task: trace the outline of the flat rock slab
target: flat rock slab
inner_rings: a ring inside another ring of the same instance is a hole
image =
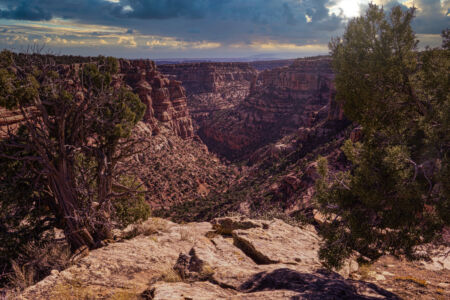
[[[243,293],[238,293],[232,290],[222,288],[208,282],[182,283],[172,283],[158,282],[148,291],[149,299],[156,300],[214,300],[218,299],[225,300],[266,300],[289,299],[300,299],[298,298],[292,298],[298,295],[296,292],[284,290],[270,291],[258,292],[245,294]]]
[[[270,222],[264,227],[259,227],[233,230],[232,235],[236,245],[240,248],[258,264],[272,264],[277,263],[290,264],[304,267],[312,270],[321,266],[318,255],[318,251],[320,247],[320,239],[315,231],[308,229],[303,229],[289,225],[280,220],[276,220]]]
[[[57,294],[63,289],[72,289],[78,286],[94,295],[94,299],[109,297],[116,292],[129,291],[140,293],[148,288],[149,282],[158,278],[165,273],[171,270],[181,252],[189,251],[198,237],[203,236],[212,229],[211,223],[192,223],[184,225],[179,225],[163,219],[151,218],[142,225],[145,228],[151,229],[152,235],[140,235],[132,239],[114,243],[102,248],[92,251],[88,256],[83,258],[74,265],[61,272],[55,271],[43,280],[25,290],[19,299],[62,299]]]
[[[199,279],[210,279],[218,283],[223,286],[231,287],[237,290],[241,284],[260,271],[257,264],[238,248],[234,246],[232,240],[227,240],[220,235],[210,240],[206,238],[199,239],[190,251],[188,255],[190,262],[186,265],[185,270],[181,272],[189,277]]]
[[[217,219],[212,223],[192,223],[180,225],[162,219],[152,218],[139,227],[142,234],[129,240],[123,240],[92,251],[74,265],[61,272],[56,271],[40,282],[24,291],[19,299],[131,299],[139,297],[146,299],[182,300],[223,299],[249,300],[260,299],[396,299],[394,295],[372,284],[346,279],[335,272],[322,272],[317,252],[320,240],[315,230],[291,226],[280,220],[266,221],[241,218],[225,218]],[[121,232],[122,236],[129,236],[133,231],[133,227]]]
[[[228,290],[223,289],[218,286],[208,282],[201,282],[187,283],[181,282],[173,283],[159,282],[152,286],[152,287],[149,291],[144,293],[149,295],[147,299],[158,300],[201,300],[224,299],[230,299],[235,293],[234,291]]]
[[[331,279],[319,274],[301,274],[289,271],[284,277],[279,277],[280,273],[274,278],[270,275],[257,282],[262,290],[251,291],[246,293],[224,288],[209,282],[199,282],[189,283],[179,282],[175,283],[159,282],[153,285],[149,290],[144,293],[149,299],[156,300],[211,300],[216,299],[239,300],[266,300],[318,299],[316,300],[331,299],[365,300],[374,299],[399,299],[393,294],[377,288],[373,285],[348,281],[339,279]]]

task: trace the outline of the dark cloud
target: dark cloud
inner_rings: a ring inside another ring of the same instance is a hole
[[[331,37],[342,33],[346,21],[343,15],[331,14],[329,8],[337,1],[333,0],[121,0],[117,2],[102,0],[0,0],[0,18],[23,20],[48,20],[52,18],[61,18],[87,24],[122,27],[121,32],[130,35],[139,34],[166,36],[185,41],[206,41],[219,42],[225,45],[234,44],[250,44],[256,41],[270,41],[302,45],[309,44],[326,44]],[[442,29],[448,26],[449,17],[442,12],[440,0],[416,0],[417,5],[423,10],[418,12],[413,24],[416,31],[422,34],[440,33]],[[399,2],[391,0],[384,8],[389,8]]]
[[[10,19],[27,20],[37,21],[44,20],[49,21],[52,17],[51,12],[47,10],[43,7],[39,5],[39,1],[35,1],[31,0],[32,1],[22,1],[18,3],[15,1],[16,5],[8,5],[6,9],[0,9],[0,18]]]
[[[412,23],[413,28],[417,34],[439,34],[445,28],[449,27],[450,21],[450,17],[447,11],[446,15],[442,10],[441,0],[415,0],[415,5],[419,8],[416,12],[416,16]],[[384,4],[385,10],[389,11],[393,7],[399,5],[404,9],[408,8],[395,0],[391,0]],[[444,3],[449,4],[450,0],[445,0]]]
[[[148,19],[165,19],[181,17],[193,18],[194,19],[203,18],[208,11],[215,6],[220,5],[221,1],[213,0],[187,1],[183,0],[129,0],[125,1],[121,1],[122,7],[115,7],[114,11],[117,15],[135,18]],[[129,10],[124,9],[127,5],[133,9]]]
[[[417,16],[413,22],[413,26],[417,33],[425,34],[434,33],[432,34],[440,33],[444,29],[449,27],[450,23],[450,17],[448,13],[444,14],[442,11],[441,3],[440,0],[416,0],[417,5],[421,10],[417,14]],[[450,1],[446,0],[447,5]]]

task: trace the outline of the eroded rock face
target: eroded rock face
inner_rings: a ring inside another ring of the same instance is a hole
[[[156,70],[156,66],[154,62],[149,60],[129,60],[119,59],[119,73],[113,76],[112,87],[119,88],[124,83],[130,87],[140,98],[147,108],[144,118],[145,122],[151,125],[153,133],[159,133],[158,122],[168,124],[175,134],[183,138],[189,138],[193,137],[193,133],[192,120],[188,111],[185,91],[180,82],[169,78]],[[81,84],[77,75],[80,69],[81,64],[73,64],[71,65],[58,65],[58,71],[61,75],[65,76],[70,84],[80,90],[79,97],[83,96]],[[0,137],[4,136],[8,126],[12,128],[22,120],[22,116],[16,112],[6,110],[0,107]]]
[[[188,106],[193,119],[197,128],[209,117],[211,113],[232,108],[239,104],[249,94],[251,83],[257,76],[257,71],[251,67],[248,63],[185,63],[187,64],[167,65],[162,65],[158,66],[158,70],[162,73],[171,75],[182,82],[188,97]]]
[[[140,296],[146,299],[276,299],[397,299],[394,294],[361,281],[346,279],[336,273],[322,270],[318,258],[316,249],[319,239],[314,229],[293,227],[279,220],[266,221],[235,218],[220,218],[211,223],[192,223],[180,225],[161,219],[149,219],[145,224],[144,234],[129,240],[123,240],[93,251],[74,265],[61,272],[54,272],[42,281],[24,291],[18,299],[60,299],[69,291],[67,299],[82,299],[87,295],[104,299],[109,299],[123,295],[130,297]],[[245,250],[249,246],[270,259],[263,264],[255,258],[255,254]],[[247,246],[243,247],[239,240],[245,237]],[[118,235],[126,236],[129,229]],[[231,230],[231,235],[222,234]]]
[[[147,109],[144,117],[144,121],[150,124],[155,128],[157,127],[157,121],[169,124],[175,133],[183,138],[189,138],[193,136],[193,132],[192,121],[188,111],[185,91],[180,81],[170,79],[157,71],[155,63],[149,60],[120,60],[120,72],[124,80],[133,90],[147,106]]]
[[[278,68],[261,72],[252,84],[249,96],[238,106],[232,109],[213,115],[209,121],[205,122],[199,131],[199,135],[211,149],[232,160],[246,158],[253,151],[263,146],[276,141],[285,135],[296,132],[301,127],[309,128],[328,118],[332,120],[343,120],[341,107],[334,102],[335,91],[332,82],[334,77],[331,67],[331,60],[326,58],[299,59],[288,67]]]
[[[6,137],[8,133],[8,129],[13,130],[23,121],[23,116],[17,111],[13,111],[0,107],[0,138]]]

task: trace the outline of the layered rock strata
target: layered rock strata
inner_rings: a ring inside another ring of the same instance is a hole
[[[296,132],[300,127],[311,128],[320,121],[329,117],[341,121],[343,117],[338,106],[334,104],[334,90],[332,82],[334,77],[331,67],[331,60],[327,58],[298,59],[291,66],[261,72],[258,77],[252,84],[249,96],[237,107],[213,115],[209,121],[205,122],[198,132],[200,136],[209,148],[232,160],[245,158],[255,150],[263,146],[276,141],[285,135]]]
[[[181,81],[186,90],[188,98],[188,106],[191,114],[198,128],[204,120],[208,119],[210,113],[232,108],[239,104],[249,93],[251,84],[257,75],[257,71],[251,67],[248,63],[185,63],[187,64],[165,65],[161,65],[157,67],[161,73],[170,75]]]
[[[144,121],[151,125],[154,134],[159,131],[158,124],[162,123],[167,125],[173,130],[175,134],[183,138],[189,138],[193,137],[193,133],[192,120],[188,111],[185,91],[180,82],[169,78],[157,71],[155,63],[149,60],[127,60],[119,59],[119,73],[113,76],[113,85],[118,88],[124,83],[130,87],[134,92],[138,94],[143,103],[147,105]],[[8,127],[14,128],[22,119],[21,113],[0,108],[0,133],[4,136]],[[72,85],[78,86],[81,91],[81,84],[77,78],[76,74],[80,68],[80,64],[58,65],[59,72],[69,80]]]
[[[0,138],[3,138],[7,136],[9,130],[15,130],[16,127],[17,129],[18,124],[23,121],[23,117],[21,113],[18,111],[7,110],[7,109],[0,107]]]
[[[183,138],[189,138],[193,136],[193,132],[192,121],[188,111],[185,91],[180,81],[171,79],[157,71],[155,63],[149,60],[135,60],[131,61],[125,60],[120,60],[120,72],[121,77],[133,90],[147,106],[147,110],[143,120],[152,125],[153,129],[157,130],[157,122],[167,123],[177,135]]]

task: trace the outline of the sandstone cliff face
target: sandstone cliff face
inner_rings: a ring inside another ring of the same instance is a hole
[[[0,138],[6,137],[8,133],[8,129],[13,130],[21,123],[19,122],[23,121],[23,116],[17,111],[11,111],[4,108],[0,107]]]
[[[334,76],[331,68],[330,59],[326,58],[298,59],[291,66],[261,72],[256,80],[252,83],[249,96],[236,108],[221,112],[214,115],[199,129],[199,135],[211,149],[232,160],[246,158],[253,151],[269,143],[274,142],[283,136],[297,131],[301,127],[311,127],[319,121],[325,119],[329,116],[337,120],[344,118],[334,103],[334,90],[332,82]]]
[[[159,132],[158,122],[168,124],[175,134],[183,138],[191,138],[193,134],[192,120],[188,112],[185,91],[181,84],[181,82],[168,78],[156,70],[156,66],[154,62],[149,60],[119,60],[120,67],[119,72],[113,79],[113,86],[120,87],[122,83],[126,83],[140,98],[147,106],[147,110],[144,117],[144,121],[152,126],[153,133]],[[19,113],[0,108],[0,137],[5,135],[8,126],[14,127],[23,119]],[[72,71],[78,72],[81,64],[72,64],[70,65],[60,65],[58,70],[63,74],[75,85],[80,84],[77,79],[69,77]]]
[[[168,124],[177,135],[183,138],[189,138],[193,136],[193,132],[192,121],[188,112],[185,91],[180,82],[166,77],[157,71],[155,63],[149,60],[135,60],[131,61],[125,60],[120,60],[120,72],[123,79],[141,99],[147,106],[147,110],[143,120],[152,125],[152,129],[157,131],[157,121]]]
[[[257,71],[251,67],[248,63],[186,63],[188,64],[166,65],[161,65],[157,67],[161,73],[171,75],[181,81],[186,90],[188,98],[188,107],[197,127],[214,112],[235,107],[249,94],[251,83],[257,75]]]

